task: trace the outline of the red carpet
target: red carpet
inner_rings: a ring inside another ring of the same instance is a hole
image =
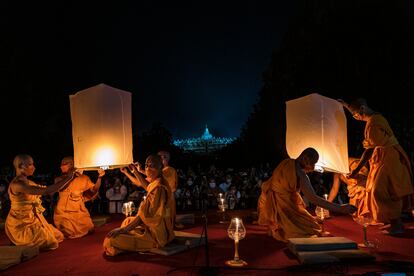
[[[414,222],[406,223],[407,232],[401,237],[386,236],[380,233],[377,227],[368,227],[368,238],[378,243],[378,248],[374,253],[377,258],[376,262],[368,264],[331,265],[312,267],[303,267],[286,249],[286,245],[267,236],[265,228],[251,224],[251,211],[244,211],[238,214],[244,219],[247,230],[246,238],[241,240],[239,250],[240,257],[248,262],[248,266],[241,269],[229,268],[224,265],[225,261],[233,258],[234,250],[233,241],[227,237],[227,224],[219,224],[216,211],[209,211],[208,230],[210,267],[219,267],[220,275],[317,275],[328,275],[343,274],[356,275],[371,272],[400,271],[414,271],[414,250]],[[102,242],[106,233],[111,229],[119,226],[122,218],[118,217],[102,227],[97,228],[94,234],[75,240],[65,240],[56,251],[41,252],[39,256],[3,271],[4,275],[128,275],[197,275],[198,268],[188,268],[194,266],[205,266],[205,247],[198,247],[170,256],[130,253],[110,258],[103,257]],[[325,221],[325,229],[335,236],[343,236],[360,243],[362,239],[362,228],[347,216],[335,216]],[[201,233],[203,228],[200,216],[196,216],[196,226],[183,230],[194,233]],[[9,244],[3,230],[0,239],[1,245]]]

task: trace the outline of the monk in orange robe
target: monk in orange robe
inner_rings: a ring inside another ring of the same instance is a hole
[[[349,104],[341,100],[340,101],[348,110],[356,120],[366,121],[363,145],[365,150],[356,169],[351,172],[348,178],[354,178],[361,167],[369,160],[370,170],[366,186],[363,215],[372,217],[373,223],[380,223],[389,224],[389,230],[384,230],[384,234],[399,234],[404,232],[404,227],[401,216],[403,210],[411,213],[414,196],[413,176],[409,158],[399,143],[386,119],[380,114],[371,109],[367,104],[365,99],[360,98]]]
[[[365,190],[367,178],[369,171],[367,167],[363,167],[358,173],[357,178],[347,178],[345,174],[335,173],[334,176],[333,183],[328,197],[328,201],[331,202],[335,199],[338,193],[341,183],[346,183],[347,187],[349,202],[352,205],[357,207],[358,211],[354,215],[354,219],[361,215],[364,206],[363,202],[365,198]],[[349,158],[349,166],[351,172],[358,166],[360,160],[356,158]]]
[[[5,233],[13,244],[21,246],[37,246],[42,250],[52,250],[58,248],[59,242],[63,241],[64,236],[61,232],[46,221],[42,213],[46,209],[42,208],[41,195],[52,194],[67,185],[69,181],[73,179],[74,175],[74,170],[70,171],[64,178],[52,185],[48,186],[39,185],[27,178],[33,175],[35,168],[33,160],[31,156],[24,154],[20,154],[15,157],[13,162],[16,172],[16,176],[11,182],[8,189],[8,193],[11,201],[11,208],[7,217],[5,225]]]
[[[351,214],[356,211],[356,207],[348,204],[340,205],[329,202],[316,195],[314,190],[306,173],[313,171],[315,165],[320,156],[314,148],[306,148],[297,159],[286,159],[279,164],[268,181],[269,185],[268,189],[262,189],[262,193],[265,193],[265,207],[261,209],[259,214],[261,217],[259,220],[260,224],[268,227],[270,233],[275,239],[286,242],[290,238],[301,238],[321,236],[322,230],[316,218],[311,215],[307,210],[304,202],[300,194],[301,191],[308,199],[312,203],[326,209],[336,212]]]
[[[177,190],[178,184],[178,177],[177,173],[175,169],[169,165],[170,158],[170,153],[166,151],[159,151],[158,154],[161,157],[163,165],[162,173],[164,178],[167,180],[169,186],[172,193],[171,200],[171,215],[173,219],[175,228],[181,229],[185,226],[177,222],[176,219],[176,210],[175,191]],[[145,172],[137,162],[139,172],[145,175]]]
[[[145,168],[145,175],[147,176],[146,180],[143,175],[139,173],[137,168],[134,165],[134,176],[135,174],[134,184],[138,184],[147,191],[147,195],[144,201],[140,205],[136,216],[127,218],[122,222],[121,227],[114,229],[108,233],[104,241],[103,245],[106,255],[113,256],[125,251],[147,251],[154,248],[161,248],[174,239],[173,220],[171,216],[171,192],[167,182],[162,175],[162,163],[161,158],[157,155],[151,155],[146,159]],[[128,175],[125,167],[120,170]]]
[[[85,206],[85,202],[95,198],[97,196],[101,182],[101,178],[105,175],[105,171],[99,168],[98,173],[99,175],[95,185],[87,175],[80,174],[76,174],[75,178],[71,181],[67,187],[59,192],[59,199],[54,212],[54,225],[63,233],[65,237],[70,239],[82,237],[94,231],[94,225],[87,209]],[[74,169],[74,161],[72,156],[62,158],[61,165],[62,176],[58,177],[55,181],[60,181],[60,179],[65,177],[68,172]]]
[[[178,177],[177,172],[174,168],[169,165],[170,158],[170,153],[166,151],[159,151],[158,154],[161,158],[162,159],[163,167],[162,173],[164,178],[166,179],[168,183],[172,193],[171,210],[171,214],[175,223],[175,227],[180,229],[184,227],[185,226],[176,221],[176,210],[175,191],[177,190],[178,184]]]

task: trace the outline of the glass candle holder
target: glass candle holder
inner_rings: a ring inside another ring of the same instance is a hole
[[[246,230],[241,219],[237,218],[232,218],[229,226],[227,230],[228,234],[229,237],[234,240],[235,247],[235,251],[233,260],[230,260],[226,261],[226,265],[232,266],[235,267],[241,267],[246,265],[248,264],[244,260],[240,259],[238,251],[239,241],[244,238],[246,234]]]

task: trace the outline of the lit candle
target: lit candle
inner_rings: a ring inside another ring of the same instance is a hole
[[[239,219],[237,218],[235,218],[236,224],[235,239],[236,240],[238,241],[239,233],[238,234],[239,230],[238,232],[239,224]]]
[[[220,197],[221,205],[224,205],[224,200],[225,199],[221,198]]]
[[[325,201],[326,200],[328,200],[328,194],[324,194]]]
[[[222,193],[219,193],[219,198],[222,199]]]

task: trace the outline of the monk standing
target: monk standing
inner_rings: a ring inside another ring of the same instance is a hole
[[[59,192],[59,199],[54,212],[54,222],[56,227],[63,233],[65,237],[70,239],[82,237],[94,231],[94,225],[87,209],[85,206],[85,202],[94,198],[98,193],[101,182],[101,178],[105,175],[105,171],[101,169],[98,170],[99,175],[95,185],[86,174],[76,174],[75,178],[71,181],[67,187]],[[61,167],[62,176],[56,178],[55,182],[60,180],[61,178],[65,178],[68,173],[69,172],[74,169],[74,162],[73,157],[69,156],[62,159],[61,163]]]
[[[362,167],[369,161],[370,169],[367,180],[365,197],[363,215],[372,217],[373,224],[378,223],[389,224],[390,230],[384,230],[384,234],[391,234],[391,235],[404,233],[404,226],[401,219],[401,215],[403,210],[411,213],[414,196],[413,177],[410,161],[407,155],[403,149],[399,144],[387,120],[380,114],[371,109],[367,104],[365,99],[360,98],[349,104],[341,100],[339,100],[343,105],[353,116],[356,120],[365,121],[364,139],[363,144],[365,150],[358,165],[350,174],[348,178],[354,178]]]
[[[11,201],[11,208],[7,217],[5,225],[5,230],[6,234],[12,243],[19,246],[38,246],[42,250],[52,250],[58,248],[59,242],[63,241],[64,237],[61,232],[46,221],[43,215],[44,210],[40,197],[46,194],[53,194],[66,185],[74,177],[74,170],[69,171],[67,175],[52,185],[48,186],[39,185],[27,178],[32,176],[35,170],[34,162],[31,156],[24,154],[20,154],[15,157],[13,163],[16,173],[16,177],[11,181],[8,189],[9,197]]]
[[[172,194],[167,182],[162,175],[162,163],[161,158],[157,155],[151,155],[146,159],[145,168],[145,174],[147,178],[145,179],[143,175],[138,172],[138,168],[132,165],[135,178],[131,177],[126,168],[120,170],[127,175],[135,185],[138,185],[145,189],[147,193],[145,200],[141,202],[136,216],[127,218],[122,222],[121,227],[111,230],[107,235],[103,244],[106,255],[113,256],[125,251],[146,251],[155,248],[163,247],[172,240],[174,239],[173,220],[171,216],[171,198]]]
[[[319,158],[318,152],[312,148],[306,148],[297,159],[286,159],[278,165],[262,191],[265,194],[263,200],[261,209],[259,211],[259,224],[268,226],[270,234],[276,239],[282,241],[286,241],[290,238],[298,238],[315,237],[322,234],[322,230],[317,220],[307,210],[300,193],[301,191],[311,203],[332,211],[341,213],[350,214],[355,213],[356,207],[348,204],[340,205],[329,202],[316,195],[314,190],[306,173],[313,171],[315,165]]]

